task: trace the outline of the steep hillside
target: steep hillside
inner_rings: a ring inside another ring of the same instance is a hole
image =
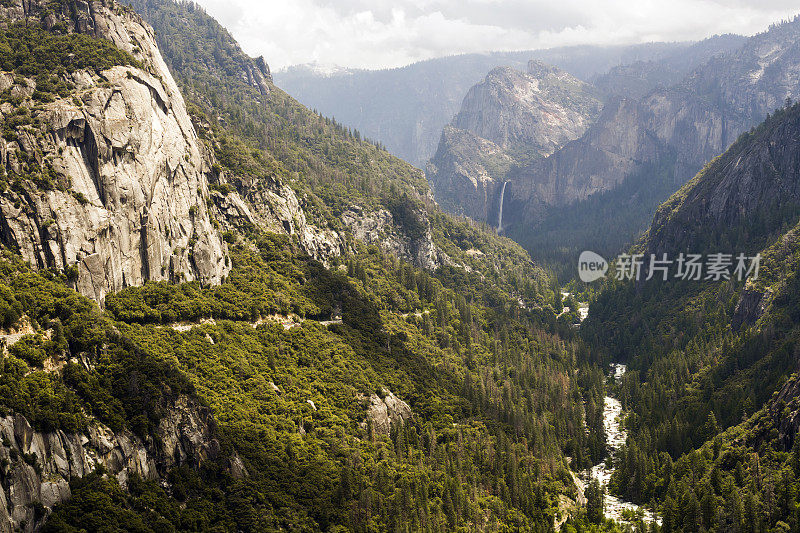
[[[581,363],[584,350],[565,315],[558,319],[554,307],[562,303],[547,275],[517,245],[476,224],[444,214],[434,205],[422,173],[343,127],[302,107],[271,83],[265,61],[246,57],[226,31],[194,4],[150,1],[137,7],[149,20],[187,102],[188,113],[166,69],[160,79],[151,71],[160,49],[123,45],[155,34],[135,13],[114,3],[67,1],[15,4],[9,10],[26,24],[6,23],[0,47],[14,51],[12,87],[3,94],[3,142],[49,148],[5,151],[8,184],[0,200],[31,217],[42,212],[48,194],[73,197],[83,209],[98,207],[77,185],[94,161],[104,161],[104,189],[120,209],[107,232],[134,225],[149,239],[148,223],[177,240],[170,213],[125,212],[140,192],[125,177],[149,177],[140,167],[126,171],[144,156],[156,158],[155,189],[181,185],[192,168],[197,187],[165,198],[196,201],[176,223],[191,228],[206,220],[223,253],[220,280],[162,275],[107,288],[100,305],[74,292],[81,280],[68,265],[26,263],[14,242],[5,240],[0,263],[0,434],[0,529],[7,531],[117,531],[548,530],[571,515],[579,528],[586,520],[570,468],[585,468],[604,459],[603,432],[587,434],[584,425],[601,426],[602,373]],[[107,96],[99,117],[126,133],[97,127],[95,152],[79,137],[36,132],[47,105],[85,107],[99,94]],[[85,157],[62,171],[47,172],[47,162],[80,150]],[[147,254],[150,245],[128,248],[124,235],[108,237],[128,255]],[[151,146],[185,148],[177,161],[160,159]],[[202,260],[199,234],[182,251],[195,265]],[[130,125],[138,114],[155,117],[144,131]],[[123,266],[107,260],[108,275],[122,278]],[[25,81],[23,67],[36,75],[36,91]],[[115,108],[127,90],[140,96]],[[152,90],[136,92],[144,79]]]
[[[526,73],[502,66],[492,70],[482,82],[472,87],[465,97],[460,110],[443,134],[436,154],[427,167],[426,174],[434,189],[438,201],[446,208],[454,212],[497,225],[500,189],[510,170],[550,154],[566,143],[579,137],[597,117],[602,105],[597,94],[590,86],[559,69],[536,61],[529,61]]]
[[[628,362],[629,368],[618,393],[632,414],[628,421],[629,440],[611,484],[622,494],[637,501],[659,501],[670,530],[691,531],[698,527],[727,531],[744,523],[764,528],[796,523],[796,478],[789,452],[797,447],[794,407],[796,400],[797,341],[800,328],[797,297],[800,172],[797,159],[800,128],[800,105],[783,108],[737,141],[659,208],[648,232],[636,248],[638,252],[677,259],[679,253],[732,253],[731,280],[688,280],[612,282],[594,302],[582,332],[600,356]],[[739,280],[734,272],[740,252],[748,257],[762,254],[757,279]]]

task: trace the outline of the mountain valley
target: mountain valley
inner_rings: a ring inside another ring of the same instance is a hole
[[[755,36],[720,35],[696,42],[570,47],[442,58],[386,71],[347,71],[325,77],[296,68],[274,75],[265,57],[249,57],[229,31],[196,3],[170,0],[0,0],[0,532],[353,531],[771,532],[800,530],[800,348],[800,132],[798,19],[778,23]],[[652,277],[655,257],[683,258],[688,253],[729,257],[728,276]],[[577,255],[586,248],[609,258],[607,275],[592,284],[577,281]],[[289,95],[299,87],[307,104],[325,94],[347,116],[307,108]],[[642,279],[624,279],[620,252],[642,259]],[[761,262],[742,279],[731,273],[738,253]],[[418,93],[402,92],[410,75],[418,75]]]

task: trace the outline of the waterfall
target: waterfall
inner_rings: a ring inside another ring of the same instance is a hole
[[[504,202],[504,197],[505,191],[508,181],[504,181],[501,188],[499,200],[498,220],[497,229],[498,233],[502,231],[503,212]]]

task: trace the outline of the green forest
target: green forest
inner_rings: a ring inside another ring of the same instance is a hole
[[[21,415],[41,434],[86,434],[101,427],[136,439],[151,451],[165,448],[162,429],[175,405],[185,402],[208,414],[207,436],[215,451],[157,466],[157,477],[115,475],[100,463],[67,481],[70,496],[49,508],[37,499],[23,504],[35,519],[19,529],[52,532],[302,531],[353,532],[548,531],[583,532],[800,532],[800,366],[800,211],[787,188],[774,201],[728,209],[715,225],[701,218],[714,195],[730,180],[729,170],[756,153],[764,186],[794,177],[800,106],[789,102],[738,140],[658,208],[657,203],[677,187],[670,156],[630,177],[619,188],[546,215],[536,230],[502,237],[485,225],[440,210],[422,173],[347,126],[304,107],[273,84],[263,58],[250,59],[222,26],[191,1],[133,0],[125,8],[106,0],[86,11],[78,0],[39,3],[23,24],[0,23],[0,71],[14,83],[0,94],[3,169],[0,178],[0,237],[5,244],[12,232],[6,217],[72,186],[44,153],[26,155],[25,142],[48,135],[42,119],[52,103],[76,103],[74,77],[88,71],[103,85],[102,71],[116,65],[152,68],[74,21],[103,6],[152,25],[160,51],[179,86],[208,163],[205,208],[225,247],[226,274],[220,283],[150,281],[113,292],[96,302],[78,294],[78,266],[59,268],[25,262],[20,246],[0,245],[0,418]],[[608,279],[588,288],[573,281],[568,259],[585,247],[609,255],[623,249],[644,254],[663,250],[740,251],[763,256],[759,280],[646,283]],[[319,258],[305,249],[300,235],[222,220],[221,204],[236,197],[255,202],[262,192],[289,186],[309,223],[342,236],[341,253]],[[342,217],[351,212],[388,211],[399,238],[436,247],[440,259],[427,268],[357,238]],[[17,428],[1,435],[0,486],[24,471],[42,476],[39,454],[17,452],[10,440],[25,432]],[[620,400],[626,440],[617,454],[609,454],[605,424],[607,396]],[[642,506],[615,523],[603,509],[608,495]],[[578,474],[603,463],[614,470],[607,487]],[[639,225],[628,232],[608,232],[624,219]],[[613,211],[629,196],[638,199],[624,215]],[[612,362],[628,365],[620,379],[609,376]],[[591,220],[586,227],[564,231],[564,221]],[[580,324],[580,302],[591,303],[589,316]],[[654,511],[659,520],[645,522],[643,510]],[[47,236],[52,217],[35,229]]]
[[[210,410],[222,452],[193,466],[184,464],[165,472],[161,483],[131,475],[124,485],[101,469],[70,480],[71,497],[48,516],[36,506],[44,531],[357,531],[552,530],[554,520],[567,519],[578,529],[615,530],[598,515],[599,493],[591,514],[564,504],[578,497],[569,470],[586,467],[605,458],[603,430],[587,434],[584,423],[599,429],[605,382],[601,370],[583,364],[585,348],[565,319],[556,319],[557,287],[520,247],[477,224],[443,214],[432,201],[422,173],[334,121],[304,108],[274,86],[265,95],[239,78],[242,67],[252,64],[223,28],[192,3],[150,2],[136,8],[152,21],[162,50],[186,97],[197,131],[219,161],[209,177],[227,176],[210,187],[223,195],[234,189],[245,196],[264,179],[286,182],[304,199],[304,209],[313,223],[343,231],[339,217],[350,204],[388,209],[403,233],[413,240],[428,235],[454,262],[426,272],[379,249],[350,239],[348,253],[323,264],[304,253],[296,238],[245,226],[224,233],[233,269],[222,284],[150,282],[107,295],[102,308],[74,291],[75,271],[30,268],[14,249],[4,249],[0,272],[3,326],[9,328],[28,322],[34,330],[8,349],[0,376],[0,409],[25,416],[37,431],[83,432],[98,422],[115,431],[130,431],[145,442],[158,442],[158,428],[169,406],[185,396]],[[116,63],[141,65],[105,41],[66,32],[61,25],[45,30],[36,26],[7,28],[5,38],[16,54],[8,68],[30,78],[43,95],[29,112],[2,116],[10,137],[39,125],[35,118],[50,101],[69,97],[68,69],[53,68],[65,52],[78,68],[100,70]],[[407,402],[412,416],[385,432],[372,426],[366,412],[370,398],[391,394]],[[6,177],[49,190],[35,179],[42,163],[34,160]],[[226,460],[239,456],[248,475],[232,476]],[[32,45],[27,56],[19,44],[39,35],[50,53]],[[23,458],[36,469],[36,456]]]

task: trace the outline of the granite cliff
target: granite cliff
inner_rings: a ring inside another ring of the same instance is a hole
[[[205,283],[219,283],[229,270],[224,243],[207,210],[208,182],[212,159],[195,132],[180,93],[155,44],[152,30],[134,13],[104,2],[63,3],[54,12],[47,2],[19,2],[0,6],[0,15],[8,24],[41,23],[45,29],[59,24],[66,32],[79,32],[97,39],[105,39],[135,59],[135,65],[119,65],[100,71],[81,69],[64,74],[73,88],[69,94],[44,103],[33,102],[38,80],[4,72],[0,88],[20,98],[19,105],[31,107],[32,124],[18,128],[13,138],[0,141],[0,167],[19,184],[2,194],[0,210],[3,243],[18,248],[23,257],[37,268],[74,269],[75,286],[82,293],[102,302],[106,293],[149,280],[199,280]],[[47,191],[38,187],[25,177],[44,169],[54,175],[59,185]],[[2,105],[3,119],[8,122],[16,110],[9,102]]]
[[[36,431],[23,415],[11,414],[0,418],[0,458],[2,477],[0,484],[0,529],[3,533],[17,531],[30,532],[38,530],[54,506],[71,498],[70,480],[82,477],[101,467],[124,487],[130,475],[136,475],[144,479],[161,479],[171,468],[181,465],[196,467],[205,460],[216,458],[221,452],[219,443],[214,436],[214,422],[208,410],[187,397],[181,397],[166,410],[156,434],[157,439],[144,440],[127,430],[114,431],[99,422],[93,424],[85,432],[69,433],[61,430],[49,431]],[[236,477],[246,476],[247,472],[240,459],[234,453],[229,462],[229,472]]]
[[[427,176],[436,193],[437,200],[449,211],[495,224],[497,219],[499,190],[510,170],[549,155],[566,143],[581,136],[600,113],[602,105],[597,94],[590,86],[560,69],[531,60],[525,73],[503,66],[491,71],[482,82],[472,87],[465,97],[460,111],[443,133],[436,154],[427,167]]]

